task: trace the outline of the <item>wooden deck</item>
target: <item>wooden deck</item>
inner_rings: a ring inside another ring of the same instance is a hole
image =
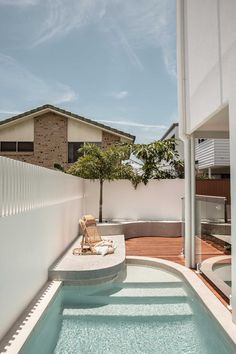
[[[159,258],[168,260],[184,265],[184,258],[181,254],[183,246],[183,237],[151,237],[147,236],[145,237],[139,237],[126,240],[126,256],[143,256]]]
[[[126,240],[126,256],[142,256],[158,258],[164,259],[175,262],[184,266],[185,262],[184,258],[182,255],[183,241],[183,237],[154,237],[146,236],[144,237],[139,237]],[[210,244],[204,241],[198,241],[198,245],[199,251],[201,248],[201,261],[211,257],[218,255],[222,255],[222,252],[218,250]],[[202,280],[208,287],[219,299],[226,307],[228,303],[227,299],[206,279],[202,275],[198,275]]]

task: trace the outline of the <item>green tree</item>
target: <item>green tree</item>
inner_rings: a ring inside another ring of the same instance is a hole
[[[144,184],[147,184],[150,179],[162,179],[179,178],[183,178],[184,170],[184,166],[183,161],[179,159],[179,155],[176,149],[176,139],[168,139],[163,141],[155,141],[149,144],[139,144],[129,145],[130,152],[131,152],[139,159],[143,162],[141,174],[139,180],[141,179]]]
[[[99,222],[102,222],[103,193],[103,187],[104,181],[112,181],[118,179],[132,179],[133,171],[132,166],[122,163],[129,158],[129,146],[113,146],[105,150],[101,149],[101,148],[94,144],[86,144],[78,151],[84,155],[78,159],[67,172],[74,175],[78,176],[82,178],[94,180],[99,180],[100,184],[99,211]]]

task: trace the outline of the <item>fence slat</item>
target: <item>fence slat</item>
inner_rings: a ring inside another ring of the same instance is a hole
[[[83,198],[83,183],[80,178],[52,170],[4,157],[0,157],[0,217],[9,216],[49,205],[66,202],[70,200]]]

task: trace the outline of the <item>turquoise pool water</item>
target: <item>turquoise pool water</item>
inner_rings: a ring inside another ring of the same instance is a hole
[[[114,282],[97,286],[64,286],[48,309],[44,317],[37,326],[33,334],[20,353],[25,354],[93,354],[97,353],[110,354],[143,354],[147,353],[168,354],[230,354],[236,351],[229,340],[201,303],[197,300],[193,293],[180,278],[166,271],[148,267],[129,265],[125,274],[121,274]]]

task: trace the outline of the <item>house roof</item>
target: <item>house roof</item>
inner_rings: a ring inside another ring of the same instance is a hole
[[[180,124],[178,123],[173,123],[164,134],[161,138],[160,141],[161,139],[161,141],[165,139],[172,130]]]
[[[7,119],[0,121],[0,127],[7,124],[15,122],[15,121],[27,118],[35,117],[39,115],[41,113],[46,113],[47,111],[51,111],[65,116],[69,118],[76,119],[80,121],[97,127],[103,130],[129,139],[133,141],[134,143],[135,137],[135,136],[125,132],[119,130],[108,126],[90,119],[83,117],[71,112],[54,106],[49,104],[48,104],[43,105],[36,108],[25,112]]]

